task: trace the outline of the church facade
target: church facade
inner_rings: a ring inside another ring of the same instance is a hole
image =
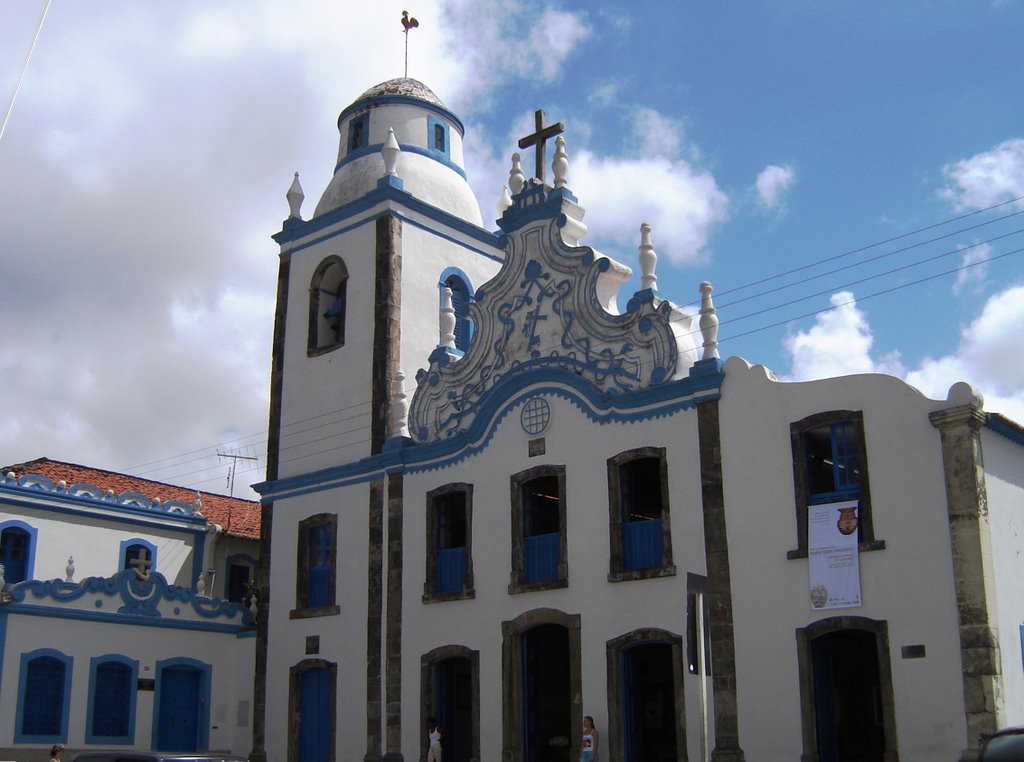
[[[52,744],[65,744],[68,753],[97,749],[198,751],[210,749],[246,754],[251,740],[252,674],[255,634],[248,583],[258,569],[259,509],[252,501],[205,493],[102,470],[44,458],[4,468],[0,480],[0,718],[0,755],[6,759],[45,760]]]
[[[263,527],[252,754],[253,760],[425,760],[429,719],[443,726],[444,760],[555,761],[578,759],[583,715],[596,719],[601,758],[615,760],[972,760],[987,732],[1024,718],[1020,630],[1024,615],[1017,565],[1024,514],[1024,431],[988,412],[968,385],[956,384],[945,400],[930,400],[894,377],[856,376],[798,384],[779,382],[766,368],[719,356],[711,285],[695,284],[700,310],[682,309],[659,294],[651,230],[640,228],[641,287],[618,312],[618,291],[633,271],[583,244],[585,211],[570,189],[566,143],[558,136],[547,182],[543,143],[555,133],[538,113],[536,176],[526,179],[516,156],[495,232],[486,229],[462,167],[462,123],[424,84],[401,78],[371,88],[340,114],[337,170],[310,219],[302,220],[298,179],[289,191],[290,215],[275,238],[281,247],[274,343],[267,481],[261,484]]]

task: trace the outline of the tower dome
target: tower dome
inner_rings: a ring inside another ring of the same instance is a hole
[[[338,121],[340,137],[338,158],[333,178],[318,203],[314,216],[318,216],[357,199],[374,190],[384,171],[381,149],[388,137],[389,129],[393,129],[402,152],[398,172],[405,189],[415,197],[475,225],[483,225],[479,205],[467,181],[463,163],[463,124],[426,85],[412,78],[396,78],[379,84],[367,90],[340,114]]]

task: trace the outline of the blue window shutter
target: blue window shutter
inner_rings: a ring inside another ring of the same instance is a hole
[[[26,580],[30,538],[28,533],[22,529],[15,527],[10,527],[3,530],[0,540],[0,562],[5,566],[5,580],[7,584],[12,584]]]
[[[437,550],[437,587],[438,593],[456,593],[463,591],[463,586],[465,563],[465,547],[456,547]]]
[[[115,738],[126,738],[129,733],[129,715],[131,706],[132,670],[129,666],[120,662],[106,662],[99,665],[96,670],[93,700],[93,722],[91,731],[93,736]]]
[[[306,606],[311,607],[318,607],[330,605],[330,582],[333,571],[333,552],[330,526],[326,524],[319,524],[308,528],[308,557],[309,561]]]
[[[28,665],[25,686],[25,701],[21,734],[28,736],[59,736],[62,731],[62,716],[64,703],[65,665],[61,660],[48,656],[42,656],[31,660]]]
[[[540,582],[559,579],[558,568],[560,556],[560,532],[523,537],[523,578],[526,583]]]
[[[660,567],[662,563],[664,541],[662,519],[625,522],[622,526],[623,540],[623,563],[626,570],[630,571]]]

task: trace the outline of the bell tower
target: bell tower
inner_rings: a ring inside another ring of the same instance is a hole
[[[297,176],[288,192],[290,215],[274,238],[281,246],[273,356],[268,480],[291,477],[326,469],[380,452],[386,440],[403,428],[391,410],[403,376],[411,381],[442,340],[442,312],[455,312],[454,344],[469,342],[472,328],[463,316],[476,288],[497,273],[504,256],[495,234],[483,228],[479,205],[469,186],[463,166],[463,124],[422,82],[402,77],[372,87],[341,112],[338,120],[339,148],[334,173],[309,220],[302,217],[303,192]]]

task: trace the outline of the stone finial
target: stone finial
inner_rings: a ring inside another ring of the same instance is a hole
[[[252,595],[249,602],[248,609],[252,617],[252,621],[256,623],[258,612],[257,595]]]
[[[389,127],[389,131],[387,139],[381,150],[381,154],[385,165],[386,175],[396,177],[398,176],[396,169],[401,149],[395,135],[393,127]]]
[[[713,289],[709,281],[705,281],[700,284],[701,302],[699,325],[703,340],[703,348],[702,359],[719,359],[717,338],[719,321],[711,296]]]
[[[73,557],[69,557],[67,565],[65,570],[66,574],[66,582],[70,583],[73,582],[73,579],[75,571],[75,566]]]
[[[206,577],[205,573],[200,573],[197,579],[196,586],[196,592],[198,596],[206,596]]]
[[[565,138],[560,134],[556,139],[556,148],[552,163],[552,170],[554,178],[554,188],[558,189],[566,186],[567,182],[567,176],[569,164],[568,159],[568,155],[565,148]]]
[[[497,214],[499,218],[503,215],[506,210],[512,205],[512,199],[507,186],[503,185],[501,194],[496,205]]]
[[[446,286],[442,292],[442,307],[440,311],[440,330],[441,336],[439,347],[455,349],[455,336],[456,318],[452,300],[452,289]]]
[[[391,436],[404,437],[409,437],[408,424],[408,399],[405,387],[405,373],[399,369],[396,374],[391,415]]]
[[[521,158],[519,153],[512,154],[512,167],[509,174],[509,180],[508,185],[513,196],[521,192],[525,183],[525,178],[522,171],[521,164]]]
[[[301,220],[301,206],[304,200],[304,194],[299,179],[299,173],[295,172],[293,182],[285,195],[289,205],[289,219],[297,219]]]
[[[657,279],[655,272],[657,256],[651,241],[651,226],[645,222],[640,226],[641,236],[641,242],[639,248],[639,262],[641,270],[641,289],[657,290]]]

